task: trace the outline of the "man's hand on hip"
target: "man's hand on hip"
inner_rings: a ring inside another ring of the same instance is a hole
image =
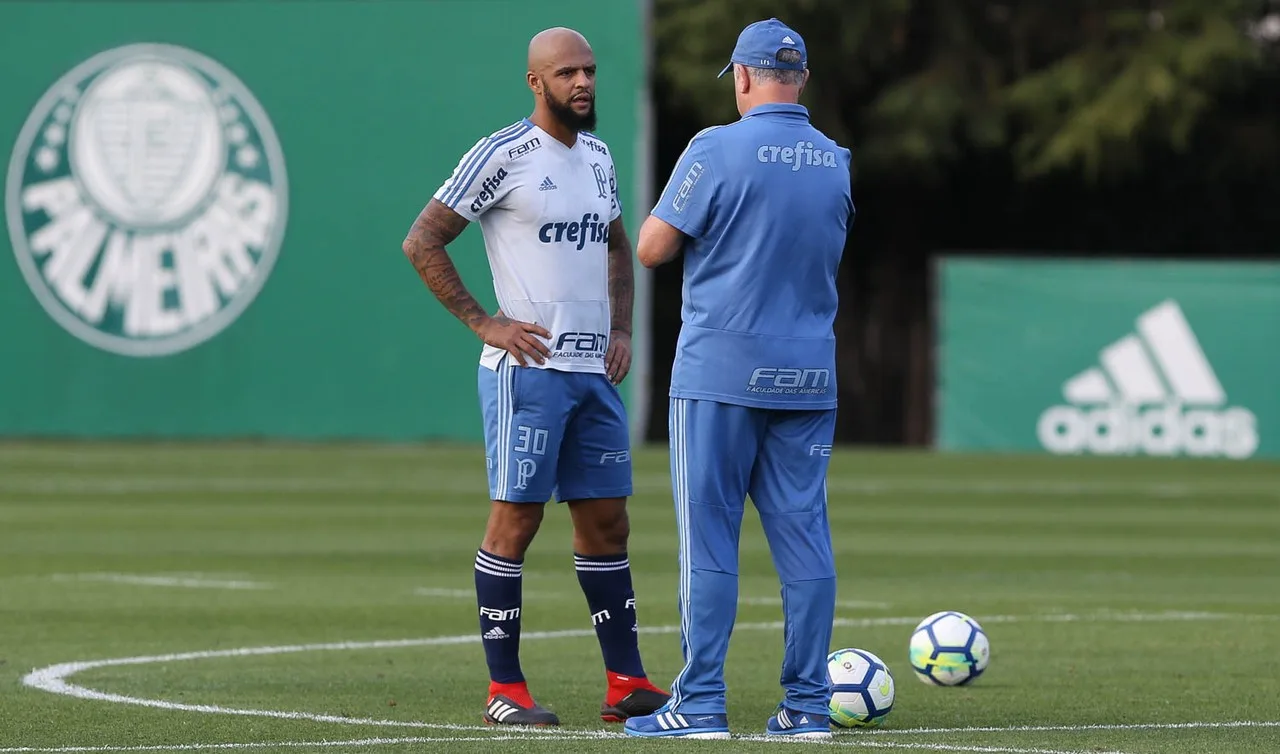
[[[552,335],[544,328],[536,324],[510,319],[500,312],[495,316],[485,319],[476,329],[476,334],[487,344],[503,350],[513,356],[521,366],[528,366],[526,356],[541,366],[550,355],[549,347],[536,336],[549,339]]]

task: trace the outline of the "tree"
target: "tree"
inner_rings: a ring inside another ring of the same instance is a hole
[[[704,122],[724,122],[736,116],[724,83],[715,80],[744,24],[776,13],[805,36],[814,75],[806,98],[820,126],[840,142],[856,146],[860,170],[906,172],[933,179],[970,149],[1006,149],[1020,174],[1027,179],[1056,170],[1078,170],[1091,181],[1141,169],[1143,150],[1153,145],[1187,151],[1197,127],[1210,117],[1219,98],[1242,89],[1268,65],[1263,43],[1250,33],[1265,16],[1265,5],[1251,0],[1078,0],[985,2],[964,0],[656,0],[655,29],[657,71]],[[1233,145],[1250,151],[1265,147],[1251,142]]]
[[[655,0],[654,31],[660,182],[693,132],[737,117],[728,82],[716,80],[745,24],[776,15],[805,36],[813,76],[803,98],[819,128],[852,150],[858,168],[854,195],[859,210],[841,272],[841,310],[838,322],[842,441],[926,443],[931,432],[932,357],[930,259],[941,249],[1003,249],[1007,254],[1032,252],[1203,254],[1275,249],[1280,229],[1280,57],[1280,0],[738,0]],[[665,394],[664,363],[678,320],[673,310],[655,312],[655,394]],[[677,271],[661,270],[654,300],[679,300]],[[650,428],[666,426],[661,405],[655,405]]]

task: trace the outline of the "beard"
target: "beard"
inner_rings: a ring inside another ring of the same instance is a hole
[[[556,120],[567,128],[574,131],[593,131],[597,123],[597,117],[593,95],[589,110],[585,113],[580,114],[574,110],[571,101],[559,101],[554,98],[549,88],[545,88],[543,96],[550,112]]]

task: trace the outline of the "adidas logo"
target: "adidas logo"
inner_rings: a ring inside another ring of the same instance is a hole
[[[509,638],[509,634],[504,631],[500,626],[493,626],[490,630],[483,634],[483,639],[488,640],[497,640]]]
[[[547,175],[544,179],[539,186],[538,190],[543,191],[556,190],[557,187]]]
[[[1070,405],[1051,406],[1038,418],[1037,435],[1044,449],[1056,454],[1091,453],[1105,455],[1144,453],[1148,455],[1249,458],[1259,445],[1256,416],[1246,408],[1228,405],[1224,390],[1176,300],[1166,300],[1138,317],[1135,331],[1100,350],[1098,367],[1089,368],[1065,381],[1062,394]]]
[[[677,730],[687,728],[694,727],[684,715],[672,712],[660,712],[654,716],[654,718],[662,730]]]
[[[788,35],[785,35],[782,41],[785,44],[794,45],[795,41]]]
[[[491,717],[499,722],[503,722],[512,715],[520,711],[520,709],[499,699],[495,698],[491,702],[487,709],[487,711]]]

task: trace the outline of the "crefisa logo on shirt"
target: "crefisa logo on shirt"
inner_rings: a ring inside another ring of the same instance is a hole
[[[609,223],[602,221],[598,213],[591,213],[582,215],[581,220],[564,222],[548,222],[540,227],[538,235],[539,241],[544,244],[561,243],[567,242],[575,245],[576,250],[581,251],[587,243],[602,243],[607,245],[609,240]]]
[[[496,191],[508,175],[504,168],[499,168],[494,175],[485,178],[481,185],[481,189],[477,194],[477,196],[470,206],[472,213],[478,213],[484,205],[496,197]]]
[[[23,277],[46,312],[70,334],[98,348],[126,356],[151,357],[177,353],[209,339],[238,318],[264,285],[280,249],[287,217],[286,175],[281,147],[266,113],[243,83],[215,61],[185,48],[158,44],[136,44],[101,52],[62,76],[39,101],[25,123],[13,151],[6,182],[5,211],[15,256]]]
[[[804,167],[838,168],[839,164],[836,153],[828,150],[816,149],[812,142],[802,140],[793,145],[761,145],[757,151],[757,160],[762,163],[781,163],[791,165],[792,172],[797,171]]]

